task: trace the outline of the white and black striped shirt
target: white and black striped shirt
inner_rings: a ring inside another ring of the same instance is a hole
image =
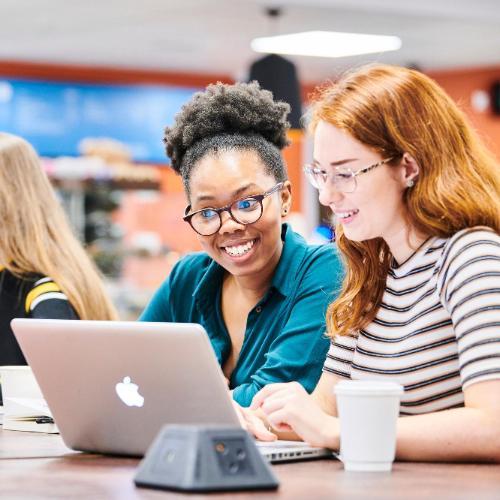
[[[355,379],[386,379],[399,382],[406,389],[401,401],[401,415],[417,414],[464,406],[463,388],[476,382],[492,379],[500,379],[500,236],[488,228],[477,227],[460,231],[448,239],[434,237],[429,239],[405,262],[398,267],[394,262],[389,271],[382,302],[374,320],[356,336],[336,336],[331,345],[323,370],[343,377]]]

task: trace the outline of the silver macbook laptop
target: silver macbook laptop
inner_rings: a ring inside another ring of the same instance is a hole
[[[75,450],[123,455],[142,456],[163,424],[214,424],[240,427],[225,381],[205,330],[197,324],[56,320],[14,319],[11,324],[16,337],[28,362],[31,367],[66,445]],[[272,461],[279,461],[330,455],[328,450],[311,447],[302,443],[279,442],[262,445],[261,452]]]

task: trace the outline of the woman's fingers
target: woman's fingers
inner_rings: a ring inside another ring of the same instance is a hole
[[[275,394],[287,388],[291,384],[285,383],[277,383],[275,384],[269,384],[264,387],[255,395],[249,408],[252,410],[255,410],[260,407],[265,400]]]
[[[285,393],[280,392],[272,397],[268,398],[264,401],[260,407],[263,412],[268,415],[281,409],[290,401],[290,395]]]
[[[289,416],[285,410],[281,409],[272,413],[272,414],[268,415],[268,420],[270,425],[275,429],[280,432],[287,432],[293,430],[292,426],[288,423],[289,421]]]
[[[252,434],[258,439],[264,441],[273,441],[277,439],[277,437],[253,411],[247,408],[241,407],[237,402],[233,401],[233,405],[240,421],[241,426],[246,430]]]
[[[267,428],[263,421],[259,418],[255,416],[252,416],[249,426],[248,430],[259,440],[264,441],[276,441],[277,437],[271,430]]]

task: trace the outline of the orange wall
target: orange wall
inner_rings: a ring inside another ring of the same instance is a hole
[[[125,244],[129,244],[133,238],[134,233],[144,231],[157,233],[160,237],[162,243],[170,249],[181,253],[187,250],[200,249],[195,233],[182,219],[187,202],[182,187],[180,177],[168,168],[160,168],[162,176],[162,187],[159,193],[153,199],[143,198],[140,194],[133,191],[126,192],[121,206],[116,216],[116,220],[126,228]]]
[[[466,114],[474,127],[494,154],[500,161],[500,115],[494,115],[491,106],[484,111],[478,111],[474,109],[471,104],[471,97],[474,91],[481,90],[486,92],[490,95],[491,89],[493,82],[500,80],[500,66],[496,66],[479,68],[466,68],[458,70],[434,71],[425,72],[444,88],[444,89],[454,100]],[[315,90],[315,85],[305,85],[303,88],[303,98],[305,102],[310,98],[311,94]]]
[[[130,238],[136,231],[158,231],[163,243],[173,250],[181,252],[200,248],[196,237],[189,227],[181,218],[186,202],[180,178],[167,168],[162,168],[162,185],[161,192],[157,199],[145,201],[131,192],[125,193],[123,205],[116,215],[116,220],[122,224]],[[159,84],[203,87],[210,83],[221,81],[227,83],[234,82],[228,75],[208,74],[202,75],[183,73],[76,65],[68,65],[37,63],[0,60],[0,76],[58,81],[131,84]],[[300,211],[302,195],[301,175],[303,132],[292,129],[289,136],[292,144],[283,151],[293,189],[293,198],[292,211]]]
[[[118,68],[100,67],[80,65],[64,65],[0,60],[0,76],[64,81],[107,83],[140,83],[163,84],[186,86],[202,86],[218,81],[229,83],[233,82],[232,78],[227,75],[215,74],[198,74]],[[479,112],[472,109],[470,100],[472,92],[476,90],[484,90],[489,92],[493,81],[500,80],[500,65],[486,68],[474,68],[457,70],[428,72],[450,95],[455,101],[459,103],[470,118],[473,124],[484,138],[496,155],[500,159],[500,116],[494,116],[490,108],[485,112]],[[289,160],[290,176],[294,176],[295,161],[301,156],[296,153],[298,147],[294,139],[294,144],[285,155]],[[303,85],[303,97],[305,101],[314,89],[314,85]],[[296,140],[301,143],[301,138]]]
[[[0,60],[0,76],[33,79],[90,83],[139,84],[157,84],[176,85],[190,87],[203,87],[211,83],[219,81],[226,83],[233,83],[233,79],[226,75],[216,74],[197,74],[161,71],[144,70],[80,65],[68,65]]]
[[[180,179],[168,169],[162,169],[162,194],[156,201],[144,203],[132,193],[127,193],[120,218],[130,232],[154,230],[159,232],[164,243],[174,250],[181,251],[199,247],[196,238],[188,226],[180,218],[186,203]],[[11,61],[0,61],[0,76],[85,82],[116,83],[151,83],[202,87],[214,81],[233,82],[227,75],[198,75],[142,70],[30,63]],[[494,80],[500,80],[500,66],[487,68],[428,72],[432,77],[458,102],[470,118],[473,124],[499,159],[500,157],[500,116],[494,116],[491,109],[481,112],[475,111],[471,105],[471,94],[476,90],[489,91]],[[301,165],[304,135],[301,131],[292,130],[290,133],[291,145],[285,149],[284,154],[293,188],[293,202],[292,211],[301,211],[302,187]],[[314,86],[303,86],[304,99],[313,90]]]
[[[500,66],[495,67],[472,69],[466,69],[451,71],[438,71],[428,72],[428,75],[435,79],[460,106],[468,116],[473,125],[486,143],[496,156],[500,161],[500,115],[494,115],[491,106],[483,112],[474,110],[471,104],[471,97],[473,93],[478,90],[482,90],[490,94],[492,85],[494,81],[500,81]]]
[[[292,201],[291,212],[300,212],[303,208],[301,204],[302,198],[302,175],[301,171],[303,158],[303,147],[304,133],[300,130],[290,130],[288,136],[291,143],[283,152],[284,158],[287,166],[289,179],[292,185]]]

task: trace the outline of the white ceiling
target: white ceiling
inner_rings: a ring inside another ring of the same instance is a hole
[[[397,52],[337,59],[290,57],[296,63],[302,82],[315,82],[332,76],[346,67],[372,61],[418,66],[423,69],[442,69],[500,64],[500,0],[282,0],[178,0],[0,0],[0,59],[58,63],[70,63],[171,71],[223,74],[239,79],[245,79],[250,62],[262,56],[251,51],[249,44],[252,37],[308,30],[330,30],[395,35],[402,39],[402,49]],[[268,5],[282,5],[283,15],[274,23],[263,13]]]

